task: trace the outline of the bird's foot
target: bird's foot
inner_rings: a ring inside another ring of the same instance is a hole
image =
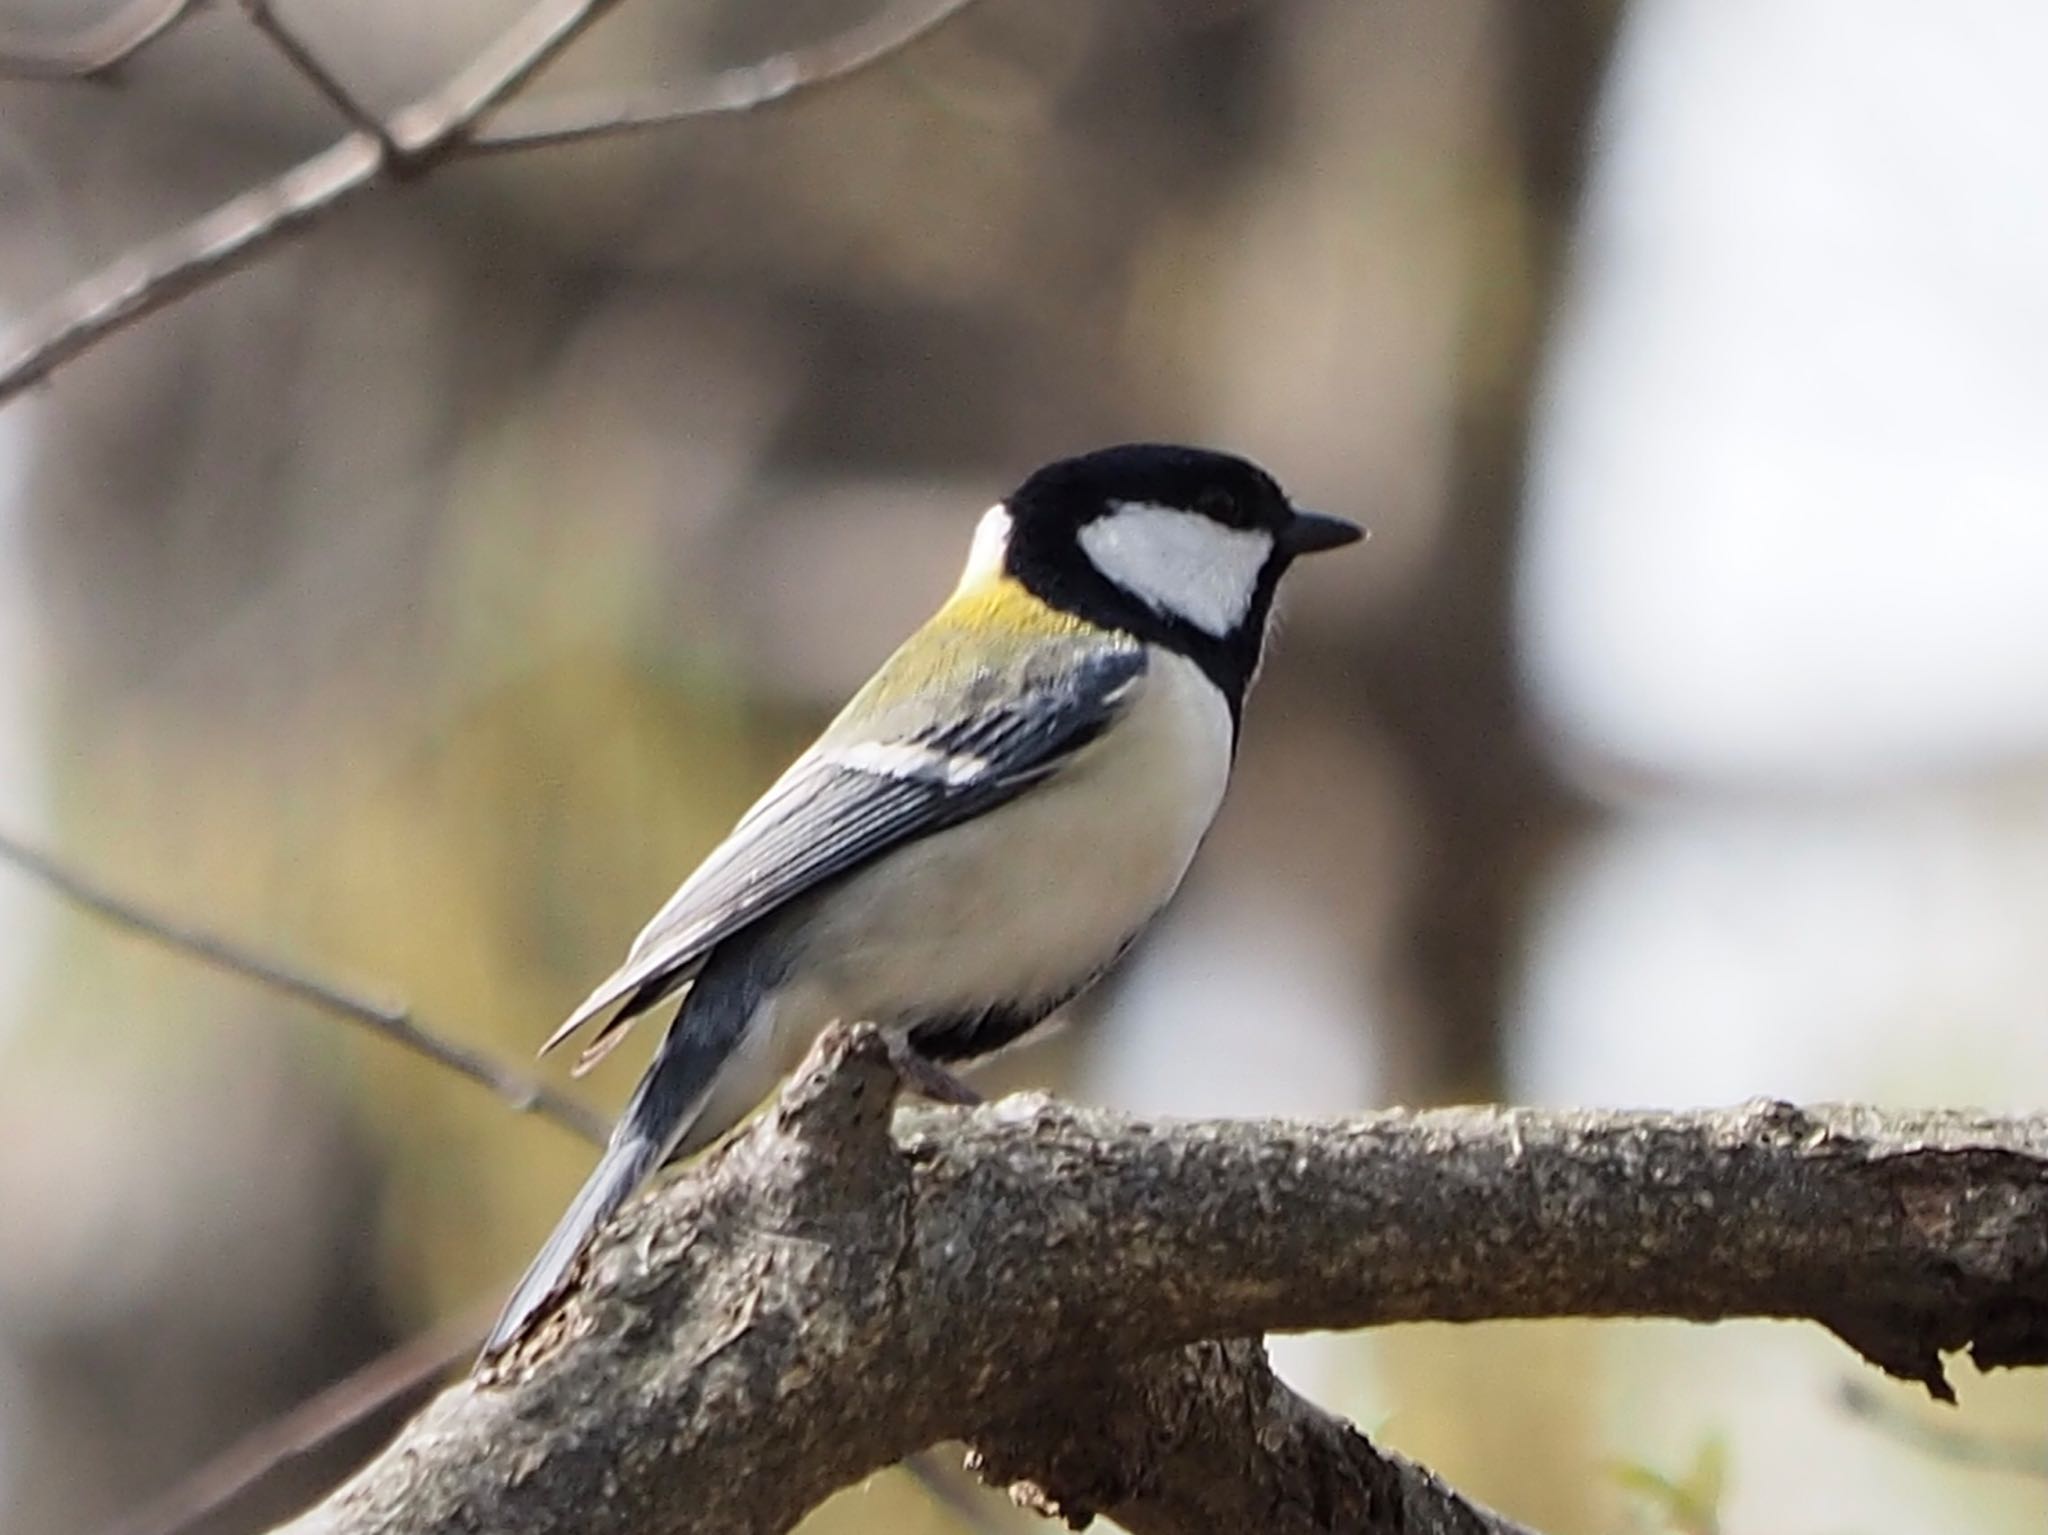
[[[891,1062],[904,1085],[921,1096],[939,1103],[962,1106],[979,1105],[985,1101],[982,1094],[961,1078],[921,1053],[906,1041],[892,1038],[889,1048]]]

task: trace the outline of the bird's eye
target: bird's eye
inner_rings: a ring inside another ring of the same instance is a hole
[[[1236,500],[1229,490],[1220,486],[1207,486],[1196,495],[1194,510],[1215,521],[1227,524],[1235,523],[1239,516]]]

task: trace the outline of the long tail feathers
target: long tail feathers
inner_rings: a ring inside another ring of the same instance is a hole
[[[520,1280],[493,1327],[482,1351],[485,1359],[495,1355],[523,1331],[530,1320],[560,1292],[569,1271],[597,1230],[608,1220],[663,1160],[665,1147],[638,1134],[627,1137],[615,1135],[602,1158]]]
[[[719,1073],[752,1019],[755,992],[744,982],[715,996],[695,994],[675,1021],[627,1105],[597,1165],[514,1290],[483,1348],[483,1358],[490,1358],[515,1339],[562,1290],[572,1268],[593,1235],[668,1158],[699,1118]]]

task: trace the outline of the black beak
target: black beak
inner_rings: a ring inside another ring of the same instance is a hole
[[[1367,536],[1366,530],[1346,520],[1297,508],[1291,521],[1280,533],[1280,545],[1290,557],[1336,549],[1359,541]]]

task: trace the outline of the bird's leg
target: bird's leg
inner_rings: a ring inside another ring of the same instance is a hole
[[[962,1106],[979,1105],[985,1101],[982,1094],[958,1076],[920,1052],[907,1039],[891,1035],[888,1044],[891,1062],[903,1084],[909,1089],[934,1102]]]

